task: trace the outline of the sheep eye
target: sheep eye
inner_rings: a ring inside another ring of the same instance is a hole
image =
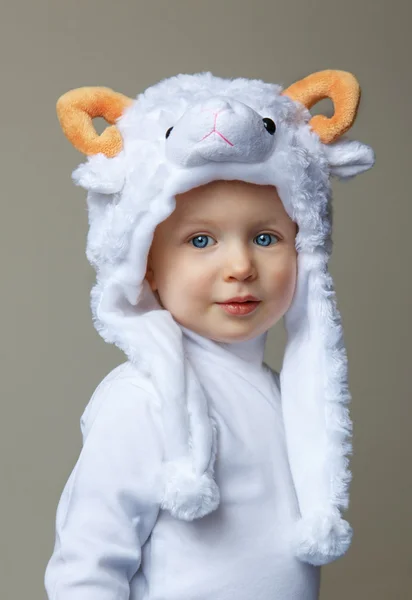
[[[173,128],[174,127],[170,127],[166,132],[165,136],[166,140],[169,136]]]
[[[265,127],[269,134],[274,135],[274,134],[276,130],[276,125],[272,119],[268,118],[264,118],[262,119]]]

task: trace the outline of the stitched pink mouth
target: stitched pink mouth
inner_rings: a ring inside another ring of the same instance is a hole
[[[218,134],[221,138],[231,146],[234,146],[234,144],[233,144],[218,131],[214,129],[208,134],[203,137],[200,141],[202,141],[208,137],[213,133],[214,133]]]
[[[222,111],[211,111],[213,112],[214,112],[214,123],[213,130],[202,138],[200,141],[203,141],[213,133],[215,133],[221,137],[225,142],[231,146],[234,146],[234,144],[230,142],[227,138],[216,129],[216,123],[218,114]],[[210,109],[204,109],[200,112],[206,111],[210,111],[212,110]]]

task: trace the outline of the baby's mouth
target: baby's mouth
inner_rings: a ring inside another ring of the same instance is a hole
[[[233,315],[239,316],[246,315],[250,314],[255,311],[260,303],[260,301],[252,301],[232,301],[221,303],[216,303],[227,313]]]

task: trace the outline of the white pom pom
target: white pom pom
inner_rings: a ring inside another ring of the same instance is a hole
[[[351,543],[353,532],[351,527],[348,522],[342,519],[339,515],[326,513],[303,518],[296,525],[293,541],[295,553],[296,557],[302,561],[317,566],[327,564],[341,557],[348,549]]]
[[[169,510],[172,515],[177,518],[188,521],[205,516],[216,509],[220,501],[219,489],[211,474],[206,472],[199,475],[195,473],[191,461],[188,457],[184,457],[177,460],[164,463],[164,494],[161,503],[161,508]]]

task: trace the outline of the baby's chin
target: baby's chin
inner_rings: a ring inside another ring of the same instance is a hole
[[[221,343],[239,343],[248,341],[256,337],[265,332],[260,329],[256,328],[257,329],[249,329],[246,333],[246,331],[241,332],[237,331],[228,331],[222,332],[222,330],[216,331],[217,332],[210,331],[208,336],[204,336],[215,341]]]
[[[230,322],[230,317],[224,318],[226,322],[221,319],[198,319],[192,323],[185,320],[180,321],[175,318],[176,321],[188,329],[204,337],[216,342],[229,344],[234,343],[245,342],[254,338],[267,331],[270,328],[263,326],[261,322],[252,323],[252,320],[248,320],[239,318],[237,323],[234,316]]]

